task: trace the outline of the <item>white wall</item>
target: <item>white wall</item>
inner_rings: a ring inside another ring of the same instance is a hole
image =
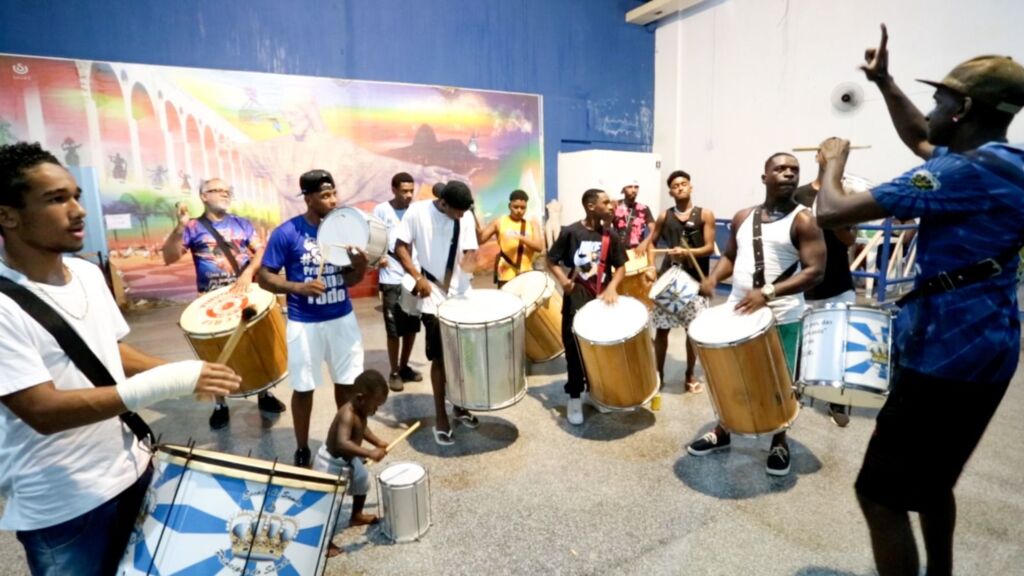
[[[889,26],[890,69],[900,86],[926,114],[931,107],[933,90],[912,80],[916,78],[941,79],[955,64],[977,55],[991,53],[1008,54],[1024,62],[1024,37],[1020,31],[1024,16],[1024,2],[1017,0],[711,0],[659,24],[656,35],[654,152],[661,154],[663,176],[678,167],[692,173],[696,203],[712,208],[718,218],[729,218],[738,209],[761,202],[764,188],[760,181],[764,160],[773,152],[804,145],[814,146],[827,136],[838,135],[873,147],[869,150],[852,152],[847,171],[878,182],[885,181],[920,162],[899,141],[878,91],[858,69],[865,48],[877,45],[881,21]],[[834,87],[845,82],[859,82],[866,96],[865,104],[853,115],[840,115],[832,110],[830,97]],[[802,183],[812,180],[817,170],[812,153],[797,154],[803,167]],[[1018,120],[1011,126],[1010,141],[1024,141],[1024,120]],[[668,192],[663,190],[661,206],[669,206]]]

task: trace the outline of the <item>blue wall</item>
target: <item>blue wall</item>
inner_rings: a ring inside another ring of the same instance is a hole
[[[592,148],[650,151],[653,132],[654,32],[625,22],[625,13],[643,2],[632,0],[113,0],[98,1],[6,0],[0,4],[0,52],[114,61],[416,83],[543,94],[546,193],[549,199],[556,196],[557,152]]]

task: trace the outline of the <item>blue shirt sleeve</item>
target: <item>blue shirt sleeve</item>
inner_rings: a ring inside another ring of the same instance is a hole
[[[279,271],[284,267],[286,256],[288,240],[288,236],[284,229],[284,224],[272,232],[262,259],[261,267],[275,273]]]
[[[183,232],[182,242],[185,247],[190,250],[193,250],[193,243],[197,240],[198,234],[197,226],[199,225],[197,220],[193,219],[188,222]]]
[[[937,148],[934,157],[921,166],[910,170],[893,180],[875,187],[871,192],[874,198],[889,214],[903,220],[926,216],[936,216],[965,213],[971,211],[987,211],[991,208],[992,199],[978,171],[968,159],[961,155],[948,153],[945,148]]]

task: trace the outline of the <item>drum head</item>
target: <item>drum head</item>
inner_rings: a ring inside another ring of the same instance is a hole
[[[347,245],[366,250],[369,241],[370,231],[367,215],[359,209],[352,207],[342,207],[334,210],[325,217],[318,228],[317,237],[321,252],[328,263],[343,267],[351,265],[351,261],[348,255]]]
[[[412,462],[397,462],[390,465],[380,472],[379,476],[379,480],[383,483],[389,486],[410,486],[415,484],[421,480],[426,474],[426,470],[419,464]]]
[[[242,310],[248,306],[254,307],[258,316],[262,314],[276,302],[275,295],[252,284],[246,293],[238,295],[230,293],[231,287],[224,287],[201,296],[187,307],[180,318],[179,323],[182,329],[189,334],[202,335],[210,335],[228,332],[234,329],[240,321]]]
[[[573,330],[579,337],[596,344],[611,343],[618,342],[631,337],[647,326],[649,315],[647,307],[637,299],[626,296],[621,296],[615,305],[610,306],[598,299],[589,302],[580,309],[575,316],[573,323]]]
[[[536,271],[529,271],[515,277],[504,285],[501,290],[512,294],[520,298],[527,307],[532,307],[544,298],[549,297],[553,291],[553,282],[544,272]]]
[[[524,309],[523,301],[519,297],[504,291],[492,289],[473,290],[462,296],[447,299],[438,308],[438,318],[459,325],[485,324],[512,317]]]
[[[764,307],[752,313],[743,315],[737,313],[734,309],[735,302],[728,302],[706,309],[697,316],[691,324],[688,330],[688,335],[694,342],[708,346],[720,346],[744,341],[763,332],[772,325],[774,321],[773,314],[770,308]]]
[[[287,485],[320,492],[334,492],[339,484],[339,478],[333,475],[293,466],[269,461],[178,445],[163,444],[156,447],[156,457],[162,461],[182,464],[187,460],[188,468],[218,475],[260,482],[265,482],[272,476],[275,484]],[[341,485],[345,482],[342,476]]]
[[[678,294],[677,299],[682,300],[689,300],[699,296],[700,284],[681,268],[677,267],[672,267],[658,278],[651,288],[648,296],[652,299],[657,298],[664,290],[670,286],[675,285],[675,292]]]

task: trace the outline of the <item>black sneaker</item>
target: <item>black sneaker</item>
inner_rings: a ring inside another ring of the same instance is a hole
[[[421,373],[411,368],[410,366],[406,365],[400,369],[398,373],[401,378],[402,382],[419,382],[423,380],[423,377]]]
[[[279,414],[286,411],[285,405],[270,392],[266,392],[258,397],[258,409],[263,412]]]
[[[789,474],[790,468],[790,453],[787,444],[772,445],[766,464],[766,470],[767,474],[775,476],[785,476]]]
[[[229,425],[230,416],[228,407],[226,405],[216,404],[214,410],[209,419],[209,424],[212,430],[217,430],[221,429]]]
[[[294,460],[294,466],[302,468],[307,468],[310,466],[311,458],[311,452],[309,448],[300,448],[295,451]]]
[[[696,441],[690,444],[687,448],[688,453],[695,456],[702,456],[717,451],[729,448],[731,440],[731,436],[727,433],[720,435],[713,430]]]
[[[831,403],[828,404],[828,412],[833,423],[835,423],[839,428],[844,428],[850,423],[850,415],[849,417],[850,408],[847,406]]]
[[[389,377],[389,387],[391,391],[398,392],[403,391],[404,387],[403,380],[399,372],[392,372]]]

